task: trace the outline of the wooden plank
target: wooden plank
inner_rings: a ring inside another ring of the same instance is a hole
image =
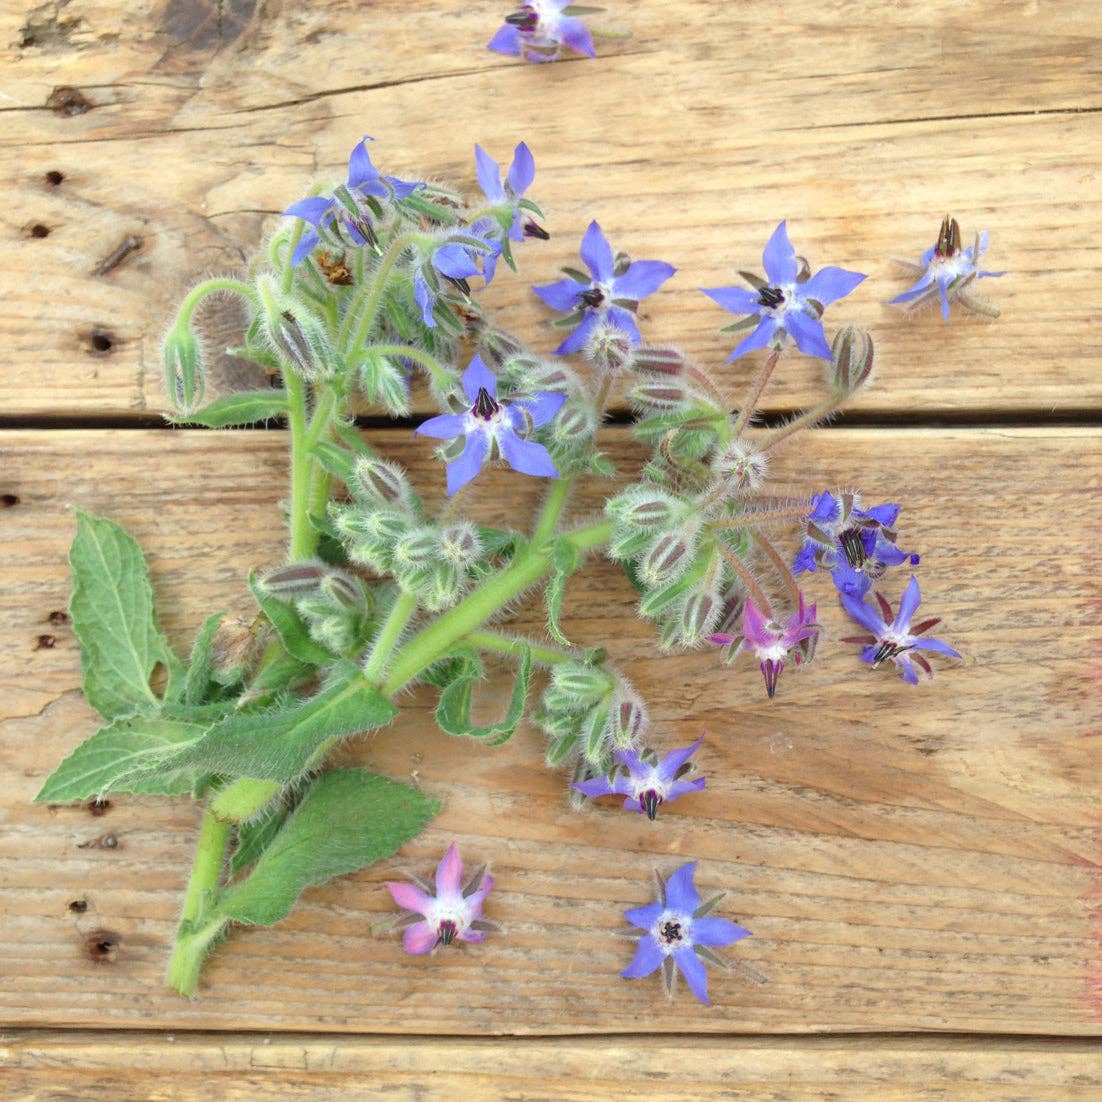
[[[265,1037],[246,1034],[81,1033],[27,1031],[0,1038],[0,1079],[10,1100],[37,1102],[67,1097],[115,1102],[204,1101],[214,1097],[230,1102],[387,1098],[424,1102],[455,1099],[498,1099],[513,1102],[588,1102],[594,1098],[643,1096],[666,1102],[743,1099],[755,1102],[792,1102],[803,1099],[874,1099],[878,1102],[964,1098],[972,1102],[1066,1102],[1098,1098],[1102,1083],[1098,1046],[1089,1040],[945,1037],[697,1038],[624,1037],[490,1040],[445,1038],[375,1039],[310,1035]]]
[[[526,289],[574,255],[581,231],[596,216],[619,247],[672,261],[681,272],[645,309],[644,330],[651,340],[677,342],[707,365],[722,365],[733,343],[716,331],[730,319],[695,288],[733,282],[735,268],[755,267],[768,230],[783,216],[812,261],[858,268],[872,277],[831,316],[874,328],[880,364],[878,386],[858,403],[868,413],[1085,410],[1102,403],[1094,293],[1098,280],[1099,169],[1098,26],[1091,4],[1064,4],[1044,18],[1009,18],[1000,0],[893,5],[819,2],[631,5],[612,15],[635,32],[630,41],[603,47],[600,61],[525,67],[483,49],[502,12],[493,5],[374,3],[369,18],[345,0],[253,10],[252,0],[211,21],[205,0],[123,5],[119,0],[73,0],[51,18],[49,7],[3,11],[6,131],[0,144],[4,234],[18,245],[0,258],[5,416],[130,416],[162,410],[158,340],[187,284],[210,272],[238,269],[282,210],[318,174],[335,174],[365,129],[379,137],[378,159],[392,170],[472,183],[471,145],[479,140],[500,157],[521,137],[532,143],[553,241],[524,249],[522,278],[504,277],[488,292],[504,323],[547,352],[556,344],[544,309]],[[878,305],[908,284],[888,257],[916,255],[932,242],[945,206],[960,216],[964,230],[992,230],[991,266],[1011,273],[988,288],[1005,313],[997,324],[964,318],[947,331],[936,311],[911,320]],[[785,410],[808,400],[819,368],[801,359],[788,363],[768,404]],[[44,106],[57,86],[75,86],[92,109],[76,114]],[[130,234],[142,247],[106,276],[90,273]],[[234,341],[233,318],[213,320],[212,346]],[[217,372],[239,382],[250,370],[223,364]],[[762,26],[778,44],[763,65]],[[457,104],[470,105],[473,119],[456,119]]]
[[[308,893],[290,918],[272,931],[236,931],[214,959],[198,1002],[179,1001],[160,984],[200,814],[191,801],[114,798],[108,811],[30,805],[44,775],[96,725],[79,692],[79,659],[71,632],[48,621],[67,601],[68,501],[112,516],[131,528],[149,555],[168,632],[181,646],[211,609],[248,610],[243,571],[279,559],[276,501],[285,490],[280,437],[273,433],[134,432],[9,432],[2,435],[4,487],[21,501],[0,513],[4,579],[0,832],[4,960],[0,1015],[13,1024],[485,1034],[506,1033],[936,1030],[1088,1034],[1100,1031],[1099,863],[1096,668],[1100,607],[1093,530],[1102,460],[1102,432],[1089,430],[827,431],[811,437],[799,457],[829,485],[860,478],[871,500],[903,501],[905,545],[922,551],[923,596],[967,661],[918,690],[860,669],[848,647],[830,645],[770,703],[753,668],[725,669],[714,652],[660,656],[650,628],[634,619],[632,589],[613,567],[595,561],[569,586],[568,630],[580,644],[604,643],[650,701],[657,742],[676,747],[704,731],[708,792],[678,803],[654,825],[609,806],[574,815],[563,802],[563,778],[542,766],[542,737],[527,729],[493,753],[435,733],[428,691],[406,699],[399,723],[350,749],[349,756],[447,799],[442,815],[399,859]],[[711,1010],[683,996],[668,1006],[652,984],[617,979],[630,947],[616,937],[622,910],[647,900],[649,871],[696,858],[703,887],[731,892],[722,909],[755,932],[734,954],[766,979],[715,976]],[[506,929],[493,943],[433,959],[404,959],[394,938],[371,939],[368,928],[391,910],[382,882],[404,868],[424,870],[453,838],[471,859],[491,861],[497,885],[488,910]],[[487,478],[474,498],[487,518],[526,510],[543,488],[502,470]],[[442,477],[428,446],[391,431],[375,441],[411,464],[416,482],[438,493]],[[849,633],[821,583],[822,618],[831,637]],[[580,490],[574,514],[582,518],[599,503],[593,486]],[[520,622],[538,631],[543,615],[537,603],[521,609]],[[794,455],[778,458],[780,482],[792,482]],[[630,446],[619,439],[609,450],[625,466]],[[500,704],[506,685],[497,681],[486,705]]]

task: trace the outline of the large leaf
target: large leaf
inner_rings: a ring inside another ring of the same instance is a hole
[[[212,428],[246,425],[283,416],[289,407],[286,391],[275,389],[239,392],[219,397],[200,410],[174,419],[179,423],[203,425]]]
[[[195,722],[158,716],[137,716],[117,720],[97,732],[77,747],[48,778],[36,798],[36,802],[66,802],[99,797],[110,791],[146,794],[173,795],[191,792],[196,784],[197,769],[162,764],[186,747],[199,741],[211,726],[210,720]]]
[[[374,863],[394,853],[402,844],[416,836],[441,805],[416,789],[355,768],[329,772],[318,779],[274,839],[267,845],[248,878],[222,895],[213,913],[243,923],[268,926],[286,917],[300,893],[306,888]]]
[[[437,722],[444,731],[452,735],[470,737],[483,741],[488,745],[500,745],[511,737],[524,714],[531,671],[531,652],[527,645],[522,645],[515,683],[507,713],[500,721],[484,726],[475,725],[471,719],[471,697],[473,684],[483,677],[482,664],[474,653],[453,665],[454,675],[450,683],[443,688],[436,711]]]
[[[342,663],[335,676],[321,693],[304,701],[295,701],[283,707],[246,715],[232,714],[210,729],[202,739],[184,748],[172,761],[173,766],[203,770],[210,773],[287,783],[302,774],[314,753],[326,742],[390,723],[398,711],[351,663]]]
[[[153,593],[144,559],[136,542],[117,523],[77,509],[77,533],[68,555],[75,581],[70,605],[73,627],[81,646],[84,692],[90,704],[107,720],[141,712],[150,713],[160,705],[149,683],[156,664],[164,663],[172,676],[180,673],[180,665],[159,629],[155,618]]]

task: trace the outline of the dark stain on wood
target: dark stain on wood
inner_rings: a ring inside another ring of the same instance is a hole
[[[163,27],[176,50],[182,49],[198,53],[213,53],[237,39],[251,19],[256,7],[256,0],[169,0],[164,11]]]
[[[46,107],[59,115],[67,117],[77,116],[92,110],[94,105],[76,88],[69,86],[61,86],[54,89],[46,101]]]
[[[92,962],[99,964],[106,964],[115,962],[121,940],[120,935],[110,930],[101,928],[93,931],[84,936],[85,953]]]

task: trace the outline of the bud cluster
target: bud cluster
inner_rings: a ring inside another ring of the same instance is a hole
[[[335,655],[345,656],[353,653],[363,646],[372,631],[374,600],[372,593],[359,578],[350,572],[318,560],[306,560],[270,571],[261,577],[257,583],[259,591],[292,606],[305,624],[311,639]]]

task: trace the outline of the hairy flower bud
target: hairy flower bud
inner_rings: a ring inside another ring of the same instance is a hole
[[[617,749],[632,749],[640,746],[649,724],[649,719],[645,703],[632,687],[624,680],[619,688],[611,710],[609,724],[609,735]]]
[[[320,594],[333,607],[349,611],[363,612],[368,609],[367,594],[358,579],[346,572],[330,566],[326,573],[321,579],[319,589]]]
[[[632,360],[632,342],[630,336],[621,328],[611,325],[601,325],[594,328],[585,346],[584,354],[589,361],[599,372],[616,373],[620,371]]]
[[[545,431],[546,435],[555,446],[558,452],[578,453],[589,449],[597,429],[597,419],[595,410],[591,406],[576,400],[568,400]]]
[[[681,640],[685,645],[692,646],[699,644],[703,638],[712,631],[722,610],[721,603],[716,593],[708,591],[691,594],[686,601],[681,617],[680,632]]]
[[[577,662],[566,662],[555,665],[552,670],[550,688],[561,694],[561,699],[569,702],[575,711],[589,706],[606,697],[612,688],[612,683],[608,674],[600,669]]]
[[[202,403],[205,390],[205,379],[200,348],[197,336],[188,323],[179,321],[166,335],[163,347],[163,358],[168,396],[175,410],[184,415],[192,414]]]
[[[467,522],[456,522],[444,527],[440,535],[440,553],[445,561],[457,567],[468,567],[482,556],[483,545],[477,529],[474,525]]]
[[[672,411],[680,407],[687,399],[687,390],[673,382],[641,384],[631,389],[628,394],[628,400],[635,407],[643,411]]]
[[[853,394],[869,381],[874,367],[874,348],[872,338],[866,330],[853,325],[847,325],[837,333],[832,343],[833,362],[829,368],[830,384],[837,393],[844,395]]]
[[[642,489],[630,491],[610,500],[606,505],[606,512],[629,526],[645,529],[665,527],[679,522],[683,511],[683,504],[671,495],[654,488],[646,487]]]
[[[295,305],[267,315],[266,320],[268,339],[284,365],[302,378],[312,381],[331,375],[334,365],[334,354],[326,327],[304,307]]]
[[[487,328],[482,333],[479,339],[481,352],[484,360],[488,361],[496,367],[503,367],[506,361],[513,357],[519,356],[525,352],[525,347],[518,339],[503,331],[495,328]]]
[[[735,441],[717,455],[712,464],[712,468],[717,477],[737,493],[743,495],[757,493],[764,483],[768,467],[767,457],[756,449],[743,442]]]
[[[405,533],[394,544],[393,557],[397,570],[422,569],[432,566],[440,559],[440,539],[436,530],[428,526],[420,526]]]
[[[260,588],[276,597],[287,598],[316,593],[322,579],[330,568],[319,560],[306,560],[267,572],[258,581]]]
[[[384,503],[405,506],[409,504],[413,495],[412,489],[403,471],[396,465],[380,459],[364,456],[357,459],[355,469],[356,478],[359,486],[367,496]]]
[[[684,372],[687,361],[681,352],[673,348],[642,346],[633,350],[630,368],[640,374],[651,374],[666,377],[678,376]]]

